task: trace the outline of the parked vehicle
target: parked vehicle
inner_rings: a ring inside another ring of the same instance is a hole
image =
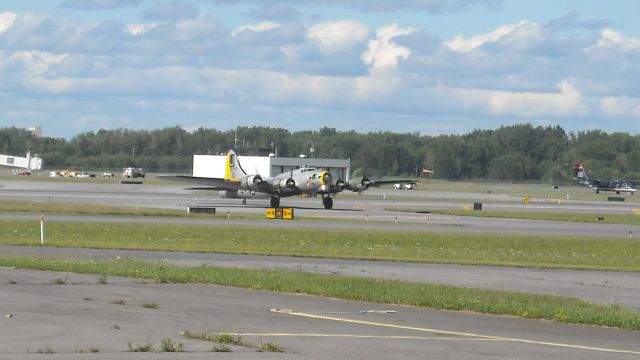
[[[80,172],[82,173],[78,173],[74,176],[77,178],[85,178],[96,177],[96,175],[95,174],[91,174],[86,172]]]
[[[412,182],[408,183],[398,183],[394,184],[394,189],[397,190],[412,190],[416,188],[416,183]]]
[[[17,175],[26,176],[31,175],[31,171],[30,170],[22,169],[14,169],[12,172],[13,175]]]
[[[139,178],[137,177],[145,178],[145,174],[142,168],[138,168],[128,167],[127,168],[123,168],[123,171],[122,176],[125,178]]]

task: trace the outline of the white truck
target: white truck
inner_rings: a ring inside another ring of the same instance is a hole
[[[416,183],[412,182],[408,183],[398,183],[394,184],[394,189],[397,190],[412,190],[416,188]]]
[[[145,173],[144,173],[142,168],[126,167],[128,168],[123,168],[122,176],[125,178],[139,178],[137,177],[145,178]]]

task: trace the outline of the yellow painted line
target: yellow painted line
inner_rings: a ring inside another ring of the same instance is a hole
[[[558,343],[525,339],[513,338],[472,333],[451,331],[438,329],[418,327],[400,325],[359,320],[314,314],[298,312],[287,310],[271,309],[272,312],[296,316],[325,320],[336,321],[362,325],[366,325],[398,329],[444,334],[458,336],[463,336],[491,340],[497,340],[515,342],[553,347],[557,347],[581,350],[612,353],[619,353],[636,355],[640,355],[640,351],[625,350],[617,349],[603,348],[587,346],[571,344]]]

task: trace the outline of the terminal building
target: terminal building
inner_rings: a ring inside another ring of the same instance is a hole
[[[338,159],[326,159],[302,157],[295,158],[270,156],[242,156],[238,155],[238,161],[244,172],[250,175],[258,174],[262,177],[273,177],[286,172],[305,167],[312,167],[329,171],[335,180],[341,179],[348,182],[350,178],[350,160]],[[194,155],[193,162],[193,176],[198,177],[225,178],[226,155]]]

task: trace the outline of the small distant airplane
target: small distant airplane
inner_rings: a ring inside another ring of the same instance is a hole
[[[622,192],[626,192],[633,195],[636,191],[631,185],[628,181],[617,179],[607,180],[589,179],[584,168],[584,164],[580,162],[580,163],[575,164],[575,172],[576,180],[582,185],[587,186],[593,189],[597,194],[601,191],[605,191],[616,192],[616,194],[620,194]]]
[[[220,196],[228,198],[242,198],[245,205],[247,197],[254,197],[257,193],[266,194],[270,199],[270,207],[280,207],[280,198],[304,194],[310,196],[321,195],[324,209],[333,209],[333,200],[331,196],[346,190],[360,193],[372,186],[376,187],[381,185],[401,182],[408,183],[416,180],[375,180],[364,177],[358,182],[346,182],[341,179],[334,181],[330,172],[312,167],[305,167],[280,174],[274,177],[262,177],[258,174],[247,174],[242,168],[234,151],[229,149],[226,160],[225,178],[200,177],[177,175],[179,176],[161,176],[162,179],[175,180],[193,183],[205,186],[193,189],[204,190],[220,190]]]

